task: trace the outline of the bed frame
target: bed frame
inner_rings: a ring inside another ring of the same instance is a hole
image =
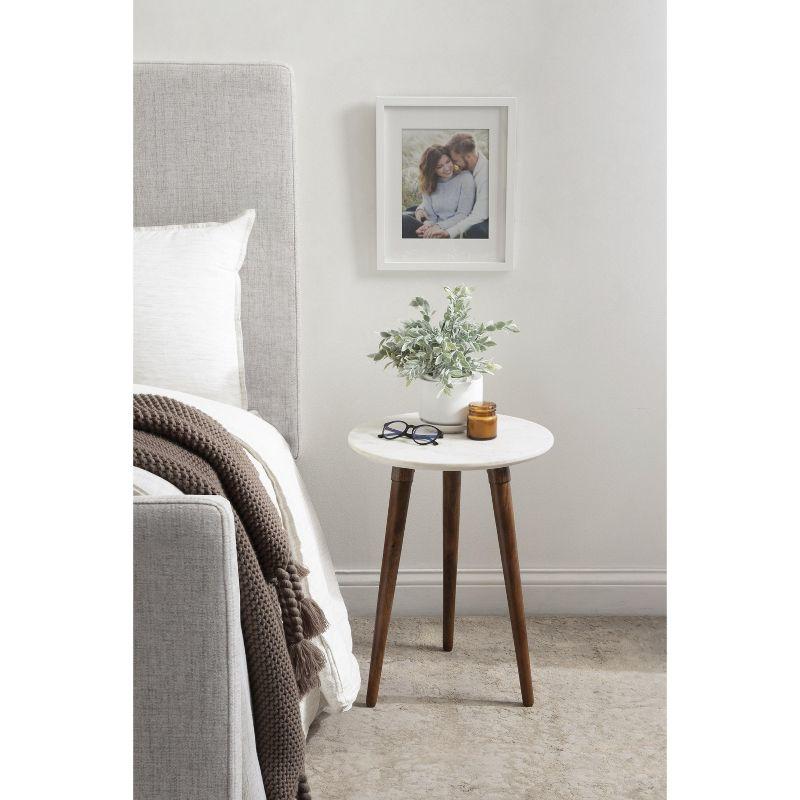
[[[298,391],[297,282],[295,215],[295,186],[292,72],[287,66],[270,64],[204,64],[138,63],[134,71],[134,219],[136,225],[160,225],[229,220],[248,208],[255,208],[257,213],[241,274],[241,313],[248,406],[284,434],[296,458],[299,450]]]
[[[298,456],[297,297],[292,102],[292,73],[280,65],[157,64],[136,64],[134,78],[134,212],[136,225],[156,225],[232,219],[247,207],[258,211],[242,272],[242,326],[249,407],[275,426]],[[134,800],[173,800],[179,796],[215,800],[265,800],[255,747],[244,651],[240,644],[239,595],[233,512],[227,500],[217,496],[134,497]]]

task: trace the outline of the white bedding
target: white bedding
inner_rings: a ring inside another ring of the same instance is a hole
[[[216,419],[241,442],[281,516],[295,557],[309,568],[310,573],[306,581],[308,592],[322,608],[330,624],[329,629],[314,641],[324,650],[327,665],[320,675],[320,691],[308,693],[300,707],[305,731],[319,712],[339,712],[351,708],[360,688],[360,675],[357,662],[352,652],[352,637],[346,610],[319,522],[286,441],[274,427],[254,414],[240,408],[185,393],[153,386],[135,385],[134,392],[160,394],[174,398],[200,409]],[[142,470],[134,469],[134,491],[139,494],[168,494],[177,491],[171,484]]]

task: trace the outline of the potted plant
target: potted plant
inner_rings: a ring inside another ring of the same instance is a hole
[[[409,305],[419,310],[420,318],[404,321],[399,328],[380,332],[379,349],[367,357],[377,362],[388,358],[387,366],[394,366],[409,386],[416,378],[421,380],[420,416],[423,421],[436,425],[465,426],[469,403],[483,400],[483,374],[496,372],[499,366],[480,355],[495,344],[490,334],[499,331],[519,332],[513,320],[479,323],[471,319],[471,288],[461,285],[453,288],[443,287],[449,304],[439,324],[432,321],[434,315],[427,300],[416,296]]]

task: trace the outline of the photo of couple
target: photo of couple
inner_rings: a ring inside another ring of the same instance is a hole
[[[452,239],[489,239],[489,131],[421,130],[403,129],[402,134],[402,238],[407,239],[423,238]]]

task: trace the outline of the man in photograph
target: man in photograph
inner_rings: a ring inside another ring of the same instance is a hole
[[[488,159],[478,150],[474,137],[467,133],[457,133],[451,137],[445,146],[454,164],[462,170],[467,170],[471,173],[475,183],[475,201],[471,212],[466,218],[445,230],[436,225],[428,227],[427,238],[456,238],[463,235],[463,238],[488,239],[489,191]]]

